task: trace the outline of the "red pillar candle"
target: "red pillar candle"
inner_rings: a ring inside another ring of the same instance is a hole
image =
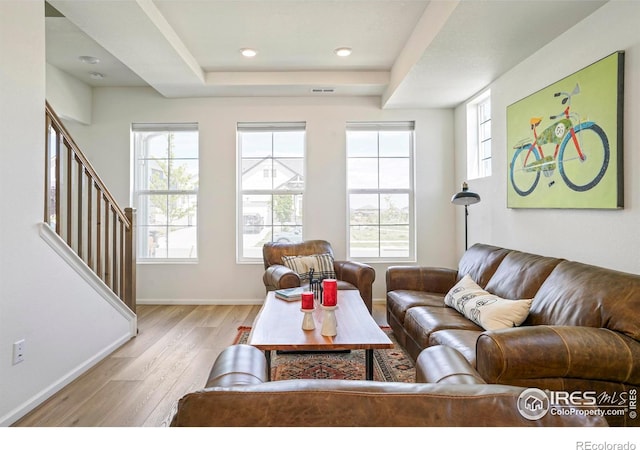
[[[334,279],[324,279],[323,282],[323,306],[337,306],[337,281]]]
[[[314,296],[313,292],[308,291],[310,292],[303,292],[301,295],[302,303],[301,308],[309,310],[314,309]]]

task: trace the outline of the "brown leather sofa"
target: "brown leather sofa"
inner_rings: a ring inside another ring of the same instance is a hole
[[[333,257],[333,250],[329,242],[322,240],[310,240],[300,243],[283,243],[273,242],[264,244],[263,249],[264,271],[263,281],[267,291],[301,286],[301,280],[298,274],[283,264],[282,256],[305,256],[317,254],[329,254]],[[375,270],[370,266],[363,263],[352,261],[334,261],[334,268],[339,290],[359,290],[361,296],[370,312],[372,311],[372,286],[375,279]]]
[[[423,350],[432,346],[448,346],[460,352],[486,382],[577,393],[578,397],[586,393],[585,401],[596,396],[599,405],[608,406],[612,414],[623,410],[640,386],[640,276],[561,259],[543,256],[478,243],[467,250],[460,260],[457,269],[399,266],[389,267],[386,274],[387,302],[387,319],[396,337],[415,360]],[[443,303],[445,295],[466,273],[485,290],[506,299],[533,299],[528,316],[521,326],[491,331],[487,331]],[[638,420],[632,420],[628,410],[623,415],[608,416],[610,425],[638,425]]]
[[[539,419],[528,420],[519,412],[518,401],[525,388],[485,384],[478,374],[458,352],[448,347],[440,346],[426,350],[417,363],[415,383],[344,380],[301,380],[267,381],[267,367],[264,353],[254,347],[240,344],[228,347],[216,359],[205,388],[188,394],[180,399],[171,423],[173,427],[378,427],[443,427],[464,426],[472,427],[507,426],[606,426],[608,422],[595,414],[592,407],[577,408],[586,414],[558,415],[548,413]]]

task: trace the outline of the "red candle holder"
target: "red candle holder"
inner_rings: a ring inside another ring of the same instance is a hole
[[[304,315],[302,323],[302,329],[305,330],[314,330],[315,328],[315,322],[313,316],[313,309],[308,310],[304,309],[300,309],[302,310],[300,311],[304,313]]]
[[[323,314],[321,333],[323,336],[327,336],[329,337],[337,335],[337,322],[335,312],[338,306],[329,306],[323,305],[321,306]]]

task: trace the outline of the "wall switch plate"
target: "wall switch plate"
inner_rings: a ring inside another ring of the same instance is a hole
[[[13,343],[13,364],[15,365],[24,361],[24,353],[25,341],[26,340],[22,339]]]

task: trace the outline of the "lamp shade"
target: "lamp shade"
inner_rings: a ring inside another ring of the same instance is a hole
[[[480,202],[480,196],[476,193],[468,191],[468,186],[465,181],[462,185],[462,189],[459,193],[454,194],[450,202],[457,205],[465,205],[465,206],[473,204]]]

